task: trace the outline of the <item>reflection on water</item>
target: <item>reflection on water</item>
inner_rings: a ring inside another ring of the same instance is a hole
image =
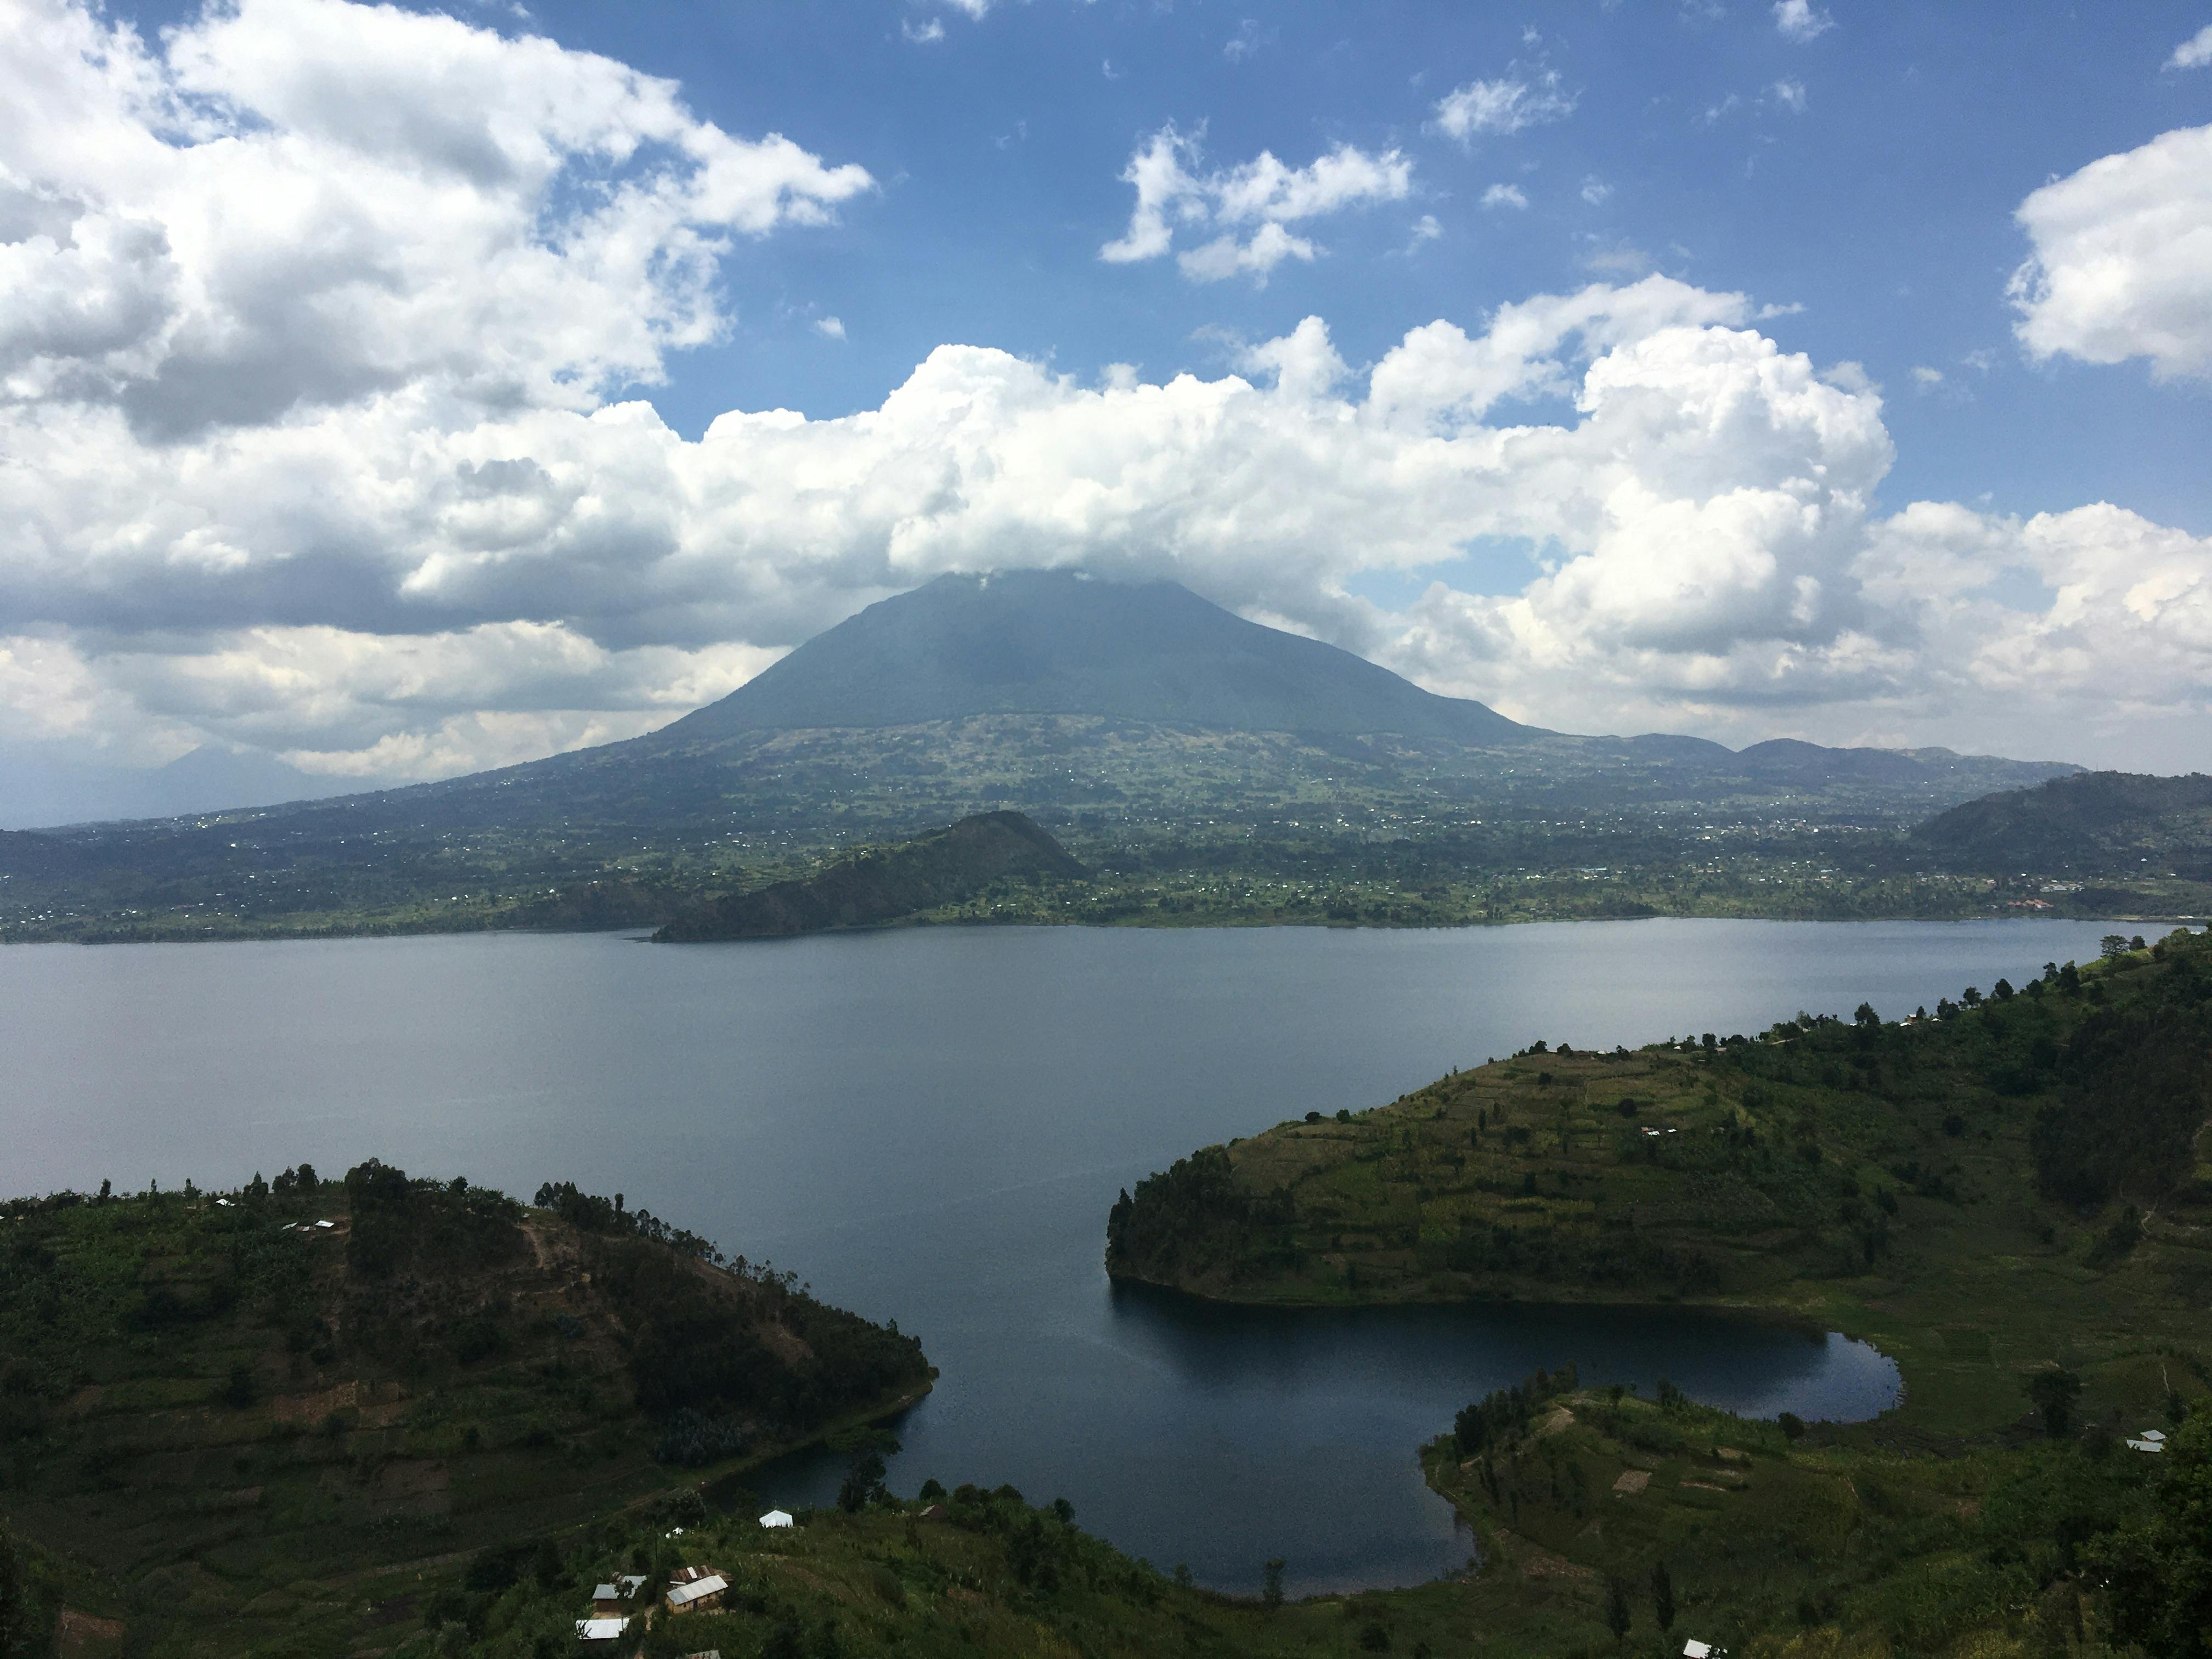
[[[1466,1565],[1470,1540],[1420,1480],[1415,1454],[1471,1398],[1571,1361],[1588,1383],[1632,1382],[1648,1395],[1663,1376],[1699,1399],[1751,1415],[1862,1419],[1894,1402],[1899,1378],[1890,1361],[1862,1342],[1688,1310],[1509,1306],[1292,1310],[1228,1308],[1143,1287],[1119,1287],[1091,1298],[1097,1322],[1074,1366],[1058,1365],[1017,1329],[997,1334],[993,1364],[1044,1364],[1053,1385],[1036,1394],[986,1385],[997,1408],[986,1413],[922,1402],[895,1428],[906,1449],[893,1462],[892,1486],[909,1493],[927,1478],[1013,1482],[1034,1502],[1068,1495],[1085,1524],[1164,1566],[1187,1562],[1201,1582],[1240,1592],[1257,1589],[1261,1562],[1280,1555],[1297,1593],[1422,1581]],[[833,1502],[845,1463],[831,1454],[788,1456],[745,1476],[744,1498],[791,1506]]]
[[[1471,1396],[1571,1359],[1592,1380],[1674,1381],[1698,1397],[1747,1411],[1859,1417],[1881,1408],[1894,1385],[1886,1362],[1859,1346],[1682,1313],[1516,1308],[1295,1314],[1229,1310],[1109,1289],[1100,1267],[1104,1216],[1116,1190],[1195,1147],[1313,1111],[1369,1105],[1537,1037],[1605,1048],[1686,1030],[1752,1031],[1802,1008],[1846,1012],[1864,998],[1887,1014],[2096,950],[2098,924],[1636,922],[1431,931],[939,929],[695,948],[648,947],[612,936],[489,936],[188,946],[0,949],[0,1188],[238,1183],[305,1159],[333,1172],[368,1157],[528,1194],[550,1178],[615,1192],[750,1256],[794,1266],[823,1296],[921,1334],[943,1379],[908,1419],[894,1483],[1013,1483],[1036,1499],[1066,1495],[1085,1523],[1126,1548],[1228,1589],[1255,1589],[1261,1560],[1285,1556],[1294,1589],[1419,1579],[1465,1561],[1466,1540],[1419,1480],[1413,1453]],[[788,1499],[826,1496],[821,1468],[806,1462],[762,1476]]]

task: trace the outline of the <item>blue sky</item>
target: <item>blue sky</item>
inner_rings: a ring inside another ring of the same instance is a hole
[[[1444,316],[1470,325],[1497,303],[1646,268],[1804,311],[1767,325],[1778,340],[1823,362],[1856,359],[1885,386],[1899,453],[1885,495],[1977,498],[2027,514],[2106,497],[2203,533],[2212,531],[2212,403],[2199,386],[2157,386],[2141,367],[2028,366],[2013,339],[2005,285],[2027,250],[2013,211],[2034,186],[2172,128],[2212,121],[2212,74],[2160,73],[2175,46],[2212,19],[2206,4],[1828,6],[1834,24],[1807,42],[1784,37],[1769,6],[1146,3],[1121,0],[1003,0],[978,21],[948,5],[534,5],[533,23],[558,39],[680,80],[698,112],[738,132],[769,128],[871,169],[884,189],[831,231],[751,251],[728,269],[742,325],[729,343],[672,362],[672,385],[647,393],[678,428],[694,434],[726,408],[785,405],[823,416],[874,406],[938,343],[994,344],[1084,376],[1125,361],[1153,377],[1226,366],[1216,330],[1264,339],[1321,313],[1352,362],[1379,356],[1412,325]],[[1186,283],[1169,263],[1117,268],[1096,257],[1127,221],[1132,191],[1118,178],[1140,138],[1167,121],[1204,131],[1208,155],[1237,161],[1266,150],[1297,167],[1338,143],[1406,152],[1415,162],[1413,198],[1331,220],[1325,259],[1276,269],[1267,285]],[[1554,70],[1576,106],[1568,117],[1463,146],[1434,130],[1434,101],[1459,85],[1511,72]],[[1519,186],[1526,210],[1480,205],[1496,184]],[[809,327],[823,313],[845,323],[842,344]],[[1424,214],[1443,233],[1407,254]],[[1915,367],[1944,374],[1940,390],[1917,390]],[[1802,88],[1802,111],[1775,93],[1782,82]],[[1598,204],[1582,198],[1592,178],[1610,189]]]
[[[727,690],[820,626],[939,571],[1052,562],[1177,579],[1245,614],[1334,640],[1441,690],[1557,726],[1986,748],[2170,769],[2212,758],[2212,4],[1861,6],[1848,0],[1625,0],[1544,8],[1148,0],[852,0],[848,3],[366,7],[333,0],[154,6],[21,0],[33,23],[0,49],[0,438],[25,464],[0,482],[0,754],[152,765],[200,744],[266,753],[338,780],[435,775],[630,734]]]

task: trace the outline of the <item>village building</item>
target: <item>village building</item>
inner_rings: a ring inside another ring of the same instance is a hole
[[[628,1621],[621,1618],[601,1617],[576,1620],[575,1626],[578,1640],[586,1643],[613,1643],[620,1638],[626,1628]]]
[[[758,1524],[764,1528],[788,1528],[794,1525],[793,1516],[788,1512],[780,1510],[772,1510],[760,1516]]]
[[[700,1609],[717,1607],[729,1585],[721,1575],[709,1573],[697,1578],[673,1583],[665,1595],[665,1602],[672,1614],[680,1615]]]

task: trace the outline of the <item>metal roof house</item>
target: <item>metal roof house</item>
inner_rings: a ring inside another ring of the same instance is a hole
[[[758,1524],[764,1528],[788,1528],[794,1525],[793,1516],[788,1512],[777,1508],[760,1516]]]
[[[696,1579],[674,1583],[666,1593],[665,1599],[672,1614],[684,1614],[700,1608],[715,1607],[728,1587],[726,1580],[719,1574],[711,1574]]]
[[[629,1621],[620,1618],[593,1618],[574,1621],[578,1640],[586,1643],[613,1642],[621,1637]]]

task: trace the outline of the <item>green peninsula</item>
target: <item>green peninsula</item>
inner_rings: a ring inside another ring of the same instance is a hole
[[[1594,1052],[1544,1042],[1367,1111],[1318,1115],[1194,1154],[1124,1195],[1109,1218],[1108,1265],[1114,1274],[1234,1302],[1323,1304],[1507,1298],[1699,1302],[1801,1311],[1946,1301],[2071,1305],[2066,1322],[2126,1323],[2138,1298],[2150,1309],[2212,1293],[2212,1171],[2199,1163],[2212,1040],[2212,938],[2179,933],[2148,949],[2113,935],[2110,957],[2085,969],[2056,964],[2021,990],[2002,981],[1895,1021],[1862,1004],[1851,1018],[1805,1014],[1753,1036],[1702,1033],[1629,1051]]]

